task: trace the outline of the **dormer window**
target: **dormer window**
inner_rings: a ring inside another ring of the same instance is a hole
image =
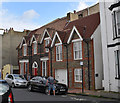
[[[49,45],[50,39],[51,38],[45,38],[45,47],[46,47]],[[47,52],[49,52],[49,48],[44,48],[46,49],[44,50]]]
[[[37,54],[37,42],[35,40],[33,43],[33,54]]]
[[[27,45],[25,44],[23,44],[23,56],[27,56]]]

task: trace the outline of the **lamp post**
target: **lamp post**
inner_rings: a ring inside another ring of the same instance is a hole
[[[84,82],[83,77],[83,61],[80,61],[80,65],[82,68],[82,93],[84,93],[84,89],[83,80]]]

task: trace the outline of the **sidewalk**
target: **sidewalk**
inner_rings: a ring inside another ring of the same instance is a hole
[[[106,92],[102,90],[99,90],[95,91],[97,90],[91,91],[93,90],[89,91],[91,90],[84,90],[84,92],[83,94],[81,89],[69,89],[68,92],[68,94],[74,94],[88,96],[93,96],[106,98],[117,99],[119,99],[120,101],[120,93],[108,92]]]

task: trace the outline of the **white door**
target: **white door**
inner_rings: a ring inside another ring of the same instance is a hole
[[[59,83],[66,84],[67,86],[67,69],[56,69],[55,72],[55,79],[58,80]]]

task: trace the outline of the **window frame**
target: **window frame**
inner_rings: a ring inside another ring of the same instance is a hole
[[[27,44],[23,44],[23,56],[27,56]]]
[[[49,45],[50,41],[50,38],[48,37],[44,39],[45,41],[45,47]],[[48,53],[49,52],[49,48],[45,48],[45,52]],[[46,41],[48,41],[48,44],[46,46]]]
[[[80,39],[72,40],[73,43],[73,54],[74,54],[74,60],[81,60],[84,57],[82,56],[82,41]],[[76,57],[76,54],[75,53],[77,52],[78,54],[77,56],[80,56],[80,57]],[[76,47],[77,47],[77,49],[75,50],[75,45],[77,45]],[[80,45],[80,47],[78,45]],[[76,44],[79,43],[79,44]],[[79,47],[79,48],[78,48]]]
[[[115,79],[120,79],[120,50],[116,50],[115,52],[114,50],[115,58]]]
[[[56,61],[62,61],[62,57],[63,59],[62,54],[63,56],[62,51],[62,44],[58,44],[60,45],[56,45]],[[58,60],[57,56],[57,54],[59,58]],[[57,47],[58,49],[58,53],[57,52]],[[61,48],[61,49],[60,50],[60,48]]]
[[[80,68],[75,68],[74,71],[74,80],[75,82],[79,82],[82,83],[82,69]],[[76,76],[80,77],[79,78],[79,79],[78,81]],[[76,75],[76,73],[77,73],[77,74]]]
[[[47,61],[42,61],[42,76],[47,76]],[[45,65],[44,71],[45,69],[45,73],[43,75],[43,62],[45,63],[44,67]]]
[[[33,54],[37,54],[37,41],[34,41],[33,44]],[[35,47],[36,45],[36,49]]]
[[[120,14],[120,10],[115,10],[114,12],[113,10],[112,16],[112,20],[113,32],[113,39],[120,38],[120,36],[119,32],[120,27],[117,25],[119,24],[120,25],[120,23],[118,21],[118,15],[117,15],[119,11]],[[118,30],[118,26],[119,28],[119,29]],[[119,19],[120,19],[120,18],[119,17]]]

